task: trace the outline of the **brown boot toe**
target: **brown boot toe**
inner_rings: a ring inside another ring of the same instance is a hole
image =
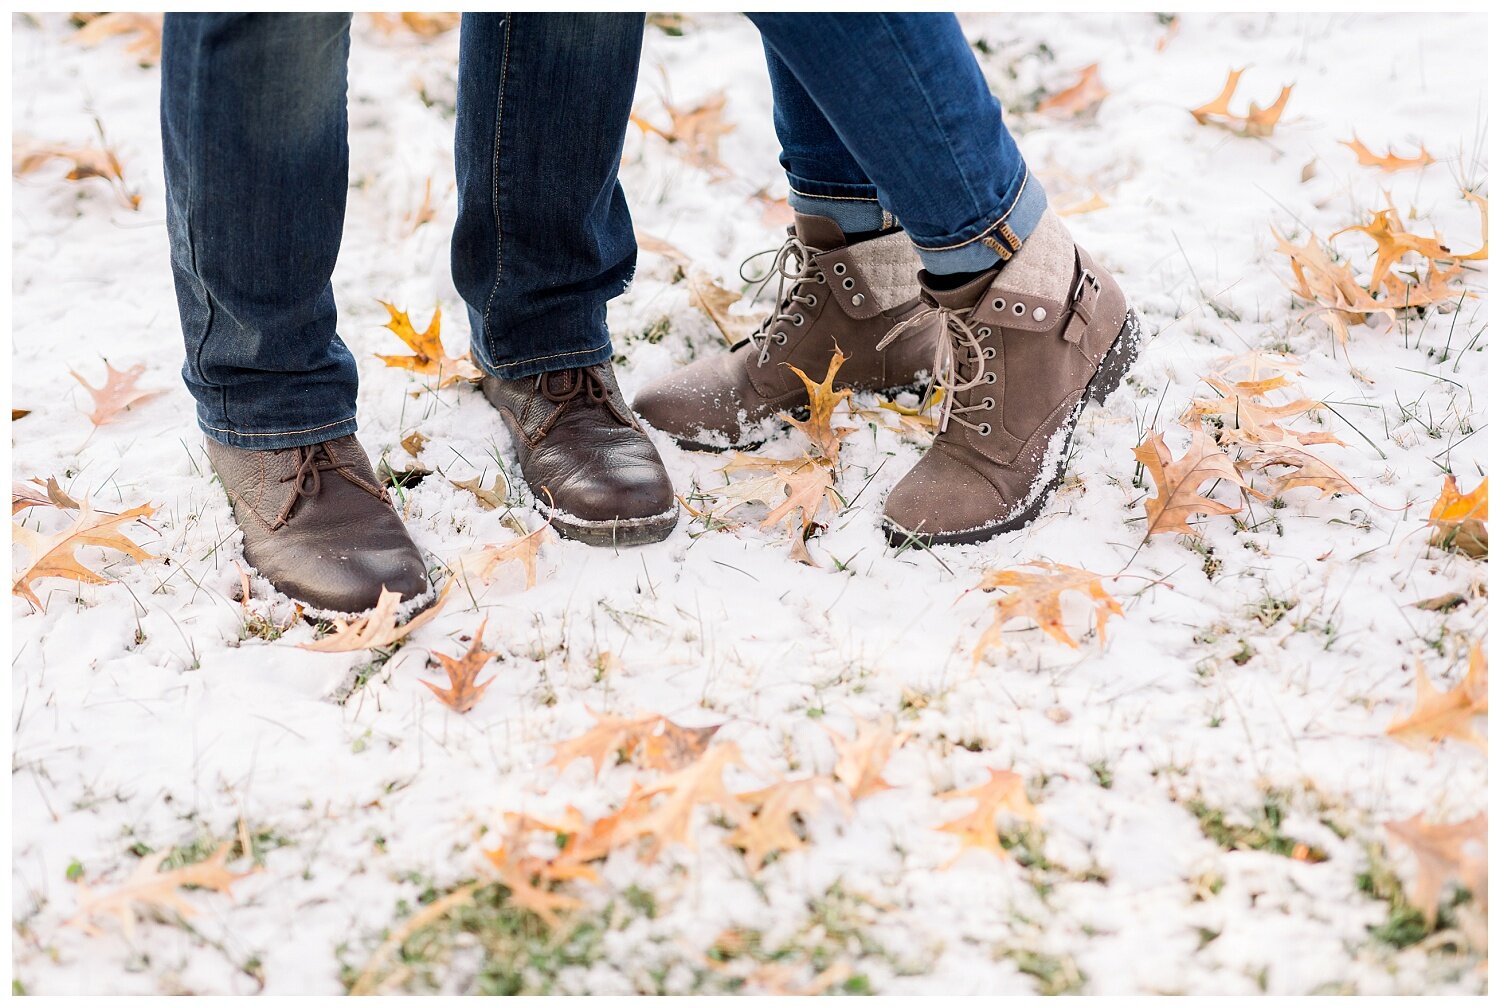
[[[981,461],[964,457],[968,452],[938,444],[892,489],[885,503],[883,524],[888,543],[898,547],[912,543],[930,545],[979,541],[992,535],[997,516],[1009,509],[1007,494],[980,471]],[[938,501],[944,502],[940,509],[933,505]]]

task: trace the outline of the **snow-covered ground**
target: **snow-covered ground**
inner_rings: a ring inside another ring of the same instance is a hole
[[[144,200],[130,213],[101,182],[70,183],[54,165],[13,183],[13,403],[13,477],[49,477],[104,510],[156,503],[157,517],[131,532],[159,561],[84,551],[115,583],[43,582],[44,613],[13,597],[13,971],[26,992],[338,992],[429,886],[439,893],[483,873],[479,829],[509,811],[605,813],[621,801],[637,771],[545,770],[554,743],[590,726],[588,709],[716,725],[745,752],[744,788],[793,772],[832,770],[829,735],[890,714],[911,737],[887,767],[891,789],[808,825],[812,842],[752,876],[705,814],[697,844],[645,865],[621,849],[582,893],[592,914],[626,894],[632,906],[586,954],[538,958],[526,988],[592,993],[723,989],[704,957],[728,928],[787,943],[787,983],[805,983],[832,964],[873,992],[1480,992],[1487,984],[1481,956],[1453,928],[1402,948],[1380,937],[1392,907],[1368,880],[1388,864],[1410,885],[1415,864],[1382,825],[1420,812],[1445,823],[1485,810],[1485,755],[1454,741],[1422,753],[1383,734],[1411,708],[1416,661],[1444,688],[1458,680],[1487,620],[1486,563],[1429,548],[1423,521],[1448,469],[1468,491],[1487,469],[1487,270],[1468,269],[1458,312],[1355,328],[1346,355],[1290,295],[1271,231],[1325,237],[1392,199],[1413,231],[1477,248],[1479,217],[1459,192],[1487,179],[1486,22],[1479,16],[1184,16],[1174,36],[1152,16],[966,16],[965,26],[1006,109],[1026,110],[1097,61],[1109,96],[1091,121],[1011,115],[1024,153],[1063,204],[1100,192],[1107,205],[1068,224],[1133,297],[1150,335],[1129,385],[1083,419],[1066,483],[1033,527],[978,546],[897,553],[877,529],[882,498],[921,453],[921,438],[866,423],[845,445],[839,486],[850,504],[811,545],[818,568],[792,562],[781,532],[682,525],[664,544],[618,552],[553,540],[533,589],[511,572],[474,596],[463,592],[349,695],[368,654],[312,654],[305,622],[269,641],[246,630],[231,510],[210,472],[178,370],[180,345],[163,222],[156,69],[139,67],[117,39],[83,50],[60,14],[13,26],[14,133],[66,145],[93,140],[96,115]],[[409,528],[435,565],[517,533],[449,480],[492,479],[510,447],[499,419],[469,386],[433,391],[373,356],[400,351],[377,298],[405,307],[419,325],[441,304],[450,352],[463,349],[467,323],[448,274],[455,35],[385,37],[359,18],[351,63],[352,190],[336,282],[344,336],[361,363],[360,438],[373,457],[411,463],[399,441],[418,430],[430,476],[405,495]],[[757,33],[737,15],[689,15],[680,37],[650,27],[637,105],[648,120],[725,90],[727,180],[717,181],[633,128],[622,173],[639,230],[670,242],[727,283],[744,255],[777,245],[782,224],[753,194],[784,195]],[[1134,447],[1153,422],[1181,450],[1180,415],[1217,361],[1258,347],[1297,354],[1302,393],[1329,404],[1302,425],[1341,437],[1325,454],[1366,496],[1287,492],[1284,508],[1202,520],[1203,543],[1161,534],[1143,546]],[[104,890],[126,878],[142,853],[234,840],[242,821],[264,849],[264,868],[223,894],[187,892],[198,913],[90,935],[72,925],[78,878]],[[971,590],[985,572],[1040,558],[1108,574],[1126,613],[1076,652],[1016,623],[1010,652],[970,665],[994,598]],[[635,284],[610,313],[625,391],[720,344],[665,258],[643,253]],[[958,845],[933,827],[967,810],[933,796],[982,782],[991,768],[1020,773],[1040,814],[1039,855],[1001,860],[973,850],[945,869]],[[483,619],[497,681],[469,715],[451,713],[418,680],[442,678],[428,654],[460,654]],[[1236,110],[1296,84],[1285,117],[1268,139],[1241,138],[1188,116],[1245,65]],[[71,368],[98,384],[104,363],[147,366],[141,385],[167,390],[93,435]],[[724,460],[657,440],[679,492],[722,485]],[[1355,135],[1377,152],[1428,147],[1437,163],[1391,176],[1360,165],[1341,142]],[[1327,853],[1321,862],[1223,838],[1236,825],[1266,829]],[[475,966],[466,952],[433,967],[443,989],[466,989]],[[289,605],[257,596],[248,614],[284,624]],[[1445,613],[1412,605],[1454,591],[1469,601]],[[51,530],[64,518],[37,508],[18,518]],[[430,177],[434,219],[411,227]],[[1339,246],[1363,262],[1370,245],[1346,235]],[[765,450],[799,450],[792,432]]]

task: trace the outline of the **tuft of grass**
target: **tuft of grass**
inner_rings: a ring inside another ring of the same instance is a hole
[[[1285,833],[1282,828],[1289,796],[1280,791],[1269,790],[1264,793],[1260,807],[1253,812],[1248,823],[1233,821],[1225,810],[1212,807],[1199,797],[1188,799],[1186,806],[1196,819],[1204,836],[1226,851],[1258,850],[1309,863],[1319,863],[1328,860],[1328,854],[1319,847],[1301,841]]]

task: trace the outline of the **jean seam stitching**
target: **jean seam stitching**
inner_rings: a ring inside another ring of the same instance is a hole
[[[844,196],[840,196],[810,193],[799,190],[794,187],[790,187],[790,191],[805,198],[814,199],[825,199],[855,201],[862,201],[879,203],[878,197]]]
[[[914,241],[915,247],[925,252],[937,252],[953,250],[965,247],[983,239],[996,229],[1004,224],[1019,203],[1022,196],[1025,192],[1030,180],[1029,166],[1025,171],[1021,185],[1015,197],[1005,211],[980,233],[969,239],[953,244],[942,246],[926,246]]]
[[[495,281],[486,300],[482,321],[481,338],[488,342],[491,313],[495,296],[499,289],[503,268],[503,233],[499,197],[500,157],[504,109],[509,66],[509,52],[514,29],[513,13],[504,13],[505,46],[502,54],[491,165],[492,197],[492,211],[495,224]]]
[[[204,427],[215,432],[229,434],[239,437],[273,437],[288,436],[315,432],[337,426],[354,421],[356,417],[352,415],[340,420],[310,428],[284,431],[257,433],[244,432],[229,428],[219,428],[205,422],[200,421]]]
[[[546,355],[505,363],[498,367],[502,368],[509,368],[518,367],[533,363],[561,358],[591,354],[610,347],[611,343],[607,340],[596,347],[578,351],[570,351],[558,354]]]
[[[187,190],[185,202],[184,225],[189,255],[191,275],[198,288],[204,304],[205,316],[202,329],[192,355],[195,376],[203,376],[202,356],[212,330],[214,315],[213,299],[199,272],[193,222],[195,215],[193,210],[198,191],[194,181],[198,174],[190,170],[187,174]],[[194,41],[190,92],[188,98],[189,106],[196,110],[202,109],[198,97],[200,86],[202,43],[202,22],[198,21],[193,23],[200,37]],[[190,132],[188,146],[190,150],[201,149],[198,143],[199,123],[196,115],[189,118]],[[219,391],[219,413],[228,420],[228,389],[220,387]]]

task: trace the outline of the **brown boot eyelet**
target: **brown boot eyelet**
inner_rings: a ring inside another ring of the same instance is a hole
[[[982,436],[988,436],[992,433],[993,429],[992,425],[988,423],[984,423],[979,426],[978,433]]]
[[[981,327],[976,334],[981,338],[986,338],[991,335],[992,331],[989,327]]]
[[[994,347],[985,347],[983,350],[984,359],[994,359],[996,356],[996,351]]]
[[[815,307],[818,302],[817,296],[814,294],[807,294],[807,303],[809,307]]]
[[[997,383],[998,377],[996,373],[992,372],[987,372],[985,378],[985,384],[989,384],[992,385]]]
[[[845,265],[842,263],[835,263],[833,267],[835,274],[841,276],[845,273],[846,269]]]
[[[821,270],[816,277],[816,282],[819,284],[827,284],[826,276]]]
[[[793,325],[800,327],[805,323],[805,316],[799,312],[793,316],[792,321]],[[785,342],[784,338],[782,342]]]
[[[986,410],[992,410],[995,408],[996,402],[993,397],[986,397],[982,402],[982,408]]]
[[[1005,310],[1006,302],[1004,298],[996,298],[993,303],[993,307],[997,310],[1001,311]]]
[[[1013,313],[1017,316],[1023,316],[1026,312],[1026,307],[1024,303],[1018,301],[1013,304],[1012,309]]]
[[[852,290],[856,284],[853,278],[846,277],[843,281],[843,287],[847,290]]]
[[[785,332],[777,332],[775,336],[775,342],[779,345],[786,345],[788,338]]]

